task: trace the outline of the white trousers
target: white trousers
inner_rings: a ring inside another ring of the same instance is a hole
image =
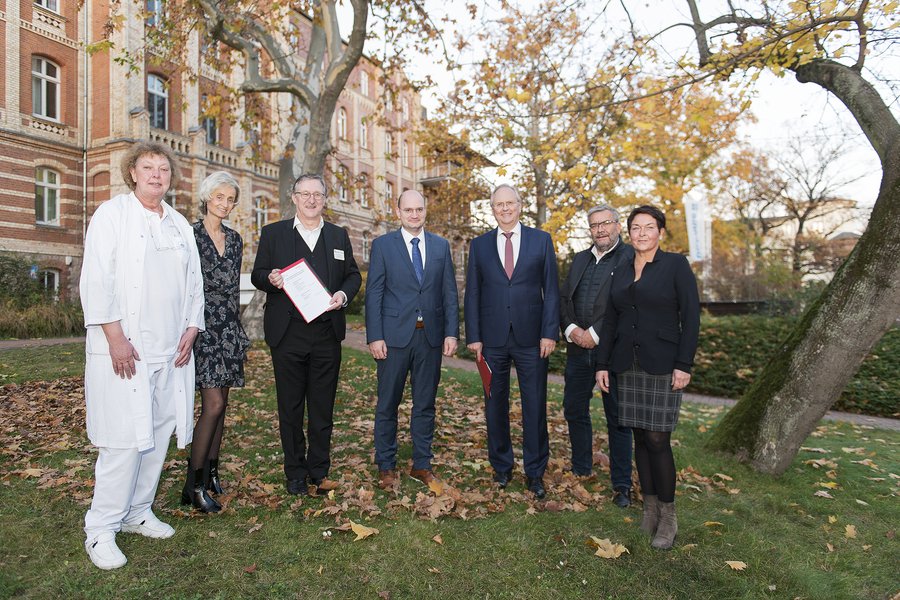
[[[151,509],[158,485],[170,439],[175,428],[176,419],[174,397],[173,375],[175,370],[174,360],[167,363],[148,363],[154,434],[154,448],[141,452],[134,448],[126,449],[100,447],[95,469],[95,485],[91,507],[85,516],[85,531],[88,541],[105,532],[118,532],[123,524],[139,523]]]

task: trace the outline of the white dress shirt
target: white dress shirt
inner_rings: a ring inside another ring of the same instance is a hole
[[[424,229],[415,237],[404,228],[401,228],[401,234],[404,240],[406,249],[412,263],[412,245],[411,240],[415,238],[419,239],[419,242],[418,246],[421,254],[423,267],[424,270],[426,261],[425,234]]]
[[[513,251],[513,265],[517,264],[521,243],[521,223],[517,222],[513,229],[511,230],[513,234],[510,239],[512,243]],[[503,230],[498,227],[497,230],[497,249],[501,264],[505,267],[505,252],[507,238],[504,234]]]
[[[311,251],[314,249],[319,237],[321,231],[324,225],[324,219],[320,217],[320,220],[317,226],[312,229],[307,229],[296,215],[295,217],[293,227],[301,236]]]
[[[599,262],[605,255],[613,251],[621,241],[620,237],[614,244],[613,246],[604,252],[600,252],[595,245],[592,244],[591,251],[595,259],[595,264]],[[585,330],[590,334],[593,339],[595,344],[599,344],[599,336],[592,325]],[[570,337],[571,332],[578,326],[572,322],[565,330],[565,336],[568,342],[574,341]]]

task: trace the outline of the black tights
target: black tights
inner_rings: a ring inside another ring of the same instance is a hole
[[[225,414],[230,388],[223,387],[221,388],[201,388],[200,392],[202,405],[201,413],[194,428],[191,450],[191,468],[195,470],[205,468],[208,460],[218,458],[223,432]]]
[[[676,479],[674,458],[671,447],[671,432],[659,432],[634,428],[633,432],[635,445],[635,460],[643,495],[656,495],[659,501],[668,503],[674,501]]]

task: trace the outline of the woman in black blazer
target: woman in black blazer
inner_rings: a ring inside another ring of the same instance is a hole
[[[635,253],[634,260],[619,267],[613,274],[609,303],[601,330],[597,368],[597,383],[604,392],[609,390],[609,371],[617,374],[620,425],[633,428],[635,444],[635,459],[644,501],[641,529],[653,536],[653,548],[670,549],[678,532],[674,505],[675,467],[670,438],[677,422],[683,390],[689,382],[699,331],[699,300],[695,277],[685,256],[660,250],[659,243],[665,231],[666,218],[663,212],[652,206],[642,206],[633,210],[626,221]]]

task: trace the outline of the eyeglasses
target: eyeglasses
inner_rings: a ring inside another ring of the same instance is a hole
[[[318,202],[324,200],[325,194],[319,192],[299,191],[295,191],[291,194],[295,197],[298,197],[304,201],[310,199],[311,197]]]
[[[644,232],[650,234],[658,230],[657,225],[653,224],[649,224],[644,226],[636,225],[632,225],[629,231],[632,236],[638,235]]]
[[[605,221],[590,223],[588,228],[591,230],[599,229],[601,227],[609,227],[613,225],[618,224],[618,221],[614,220],[603,220]]]

